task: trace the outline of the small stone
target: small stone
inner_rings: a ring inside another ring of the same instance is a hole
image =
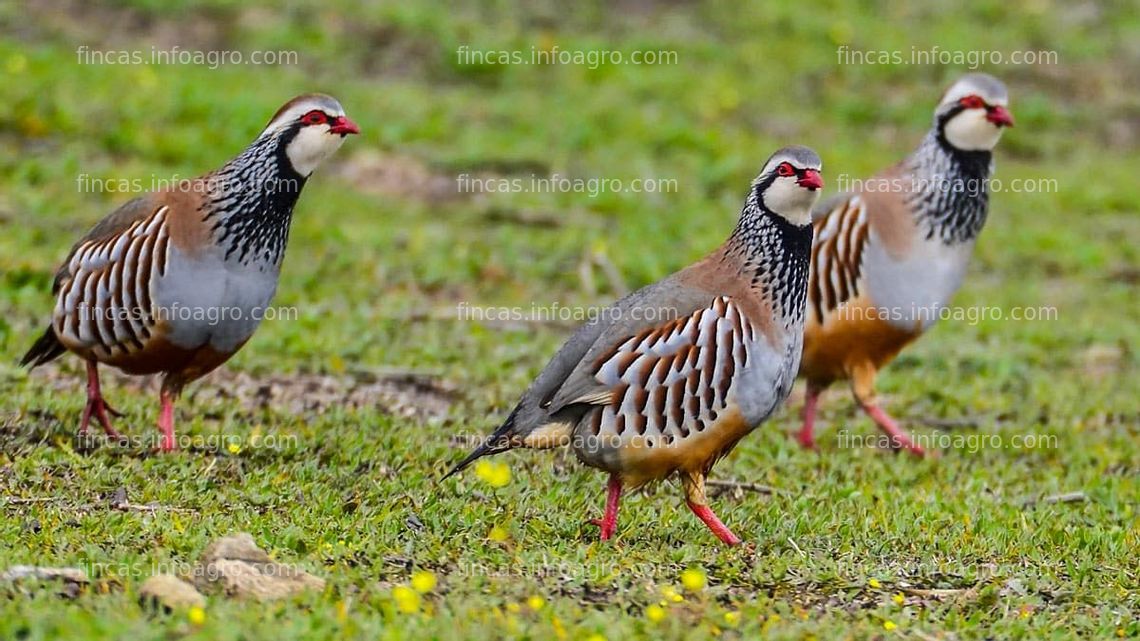
[[[425,527],[423,523],[415,513],[409,513],[405,520],[405,524],[408,528],[418,532],[423,531]]]
[[[139,590],[139,602],[142,607],[152,609],[157,609],[161,608],[168,613],[177,610],[188,610],[195,607],[204,608],[206,604],[206,598],[189,583],[173,575],[167,574],[159,574],[151,577],[144,582]]]
[[[0,574],[0,584],[11,584],[26,593],[30,593],[35,585],[57,582],[62,586],[57,596],[71,599],[79,596],[90,582],[86,573],[78,568],[62,568],[27,566],[18,565],[10,568]]]
[[[84,571],[78,568],[59,567],[61,568],[17,565],[12,567],[0,574],[0,582],[15,582],[29,580],[60,580],[78,583],[88,583],[89,579]]]
[[[110,505],[113,509],[125,509],[129,504],[128,495],[126,489],[123,487],[118,487],[113,493],[109,501]]]
[[[249,533],[238,533],[215,541],[208,546],[194,572],[193,581],[202,592],[222,590],[228,596],[253,598],[261,601],[283,598],[308,590],[323,590],[326,581],[294,566],[278,563],[271,560],[267,553],[259,549]]]
[[[250,533],[239,533],[214,540],[203,552],[200,562],[204,567],[219,559],[239,560],[254,564],[272,563],[269,555],[258,547]]]

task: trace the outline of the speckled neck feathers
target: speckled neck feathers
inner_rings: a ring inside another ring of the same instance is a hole
[[[307,179],[293,170],[285,154],[286,144],[297,128],[292,128],[275,135],[264,136],[256,140],[238,156],[204,179],[211,183],[201,209],[217,242],[225,250],[225,259],[246,265],[256,263],[275,267],[280,265],[286,247],[293,209]]]
[[[740,276],[749,280],[752,288],[772,304],[774,313],[786,330],[803,324],[813,230],[812,225],[796,226],[784,218],[763,208],[754,194],[746,204],[737,226],[724,247],[723,260],[737,262]]]
[[[941,128],[937,127],[926,136],[918,148],[903,164],[912,184],[907,196],[907,205],[915,214],[921,230],[927,240],[938,239],[944,244],[950,245],[973,241],[983,229],[988,209],[988,182],[992,169],[992,153],[988,151],[964,151],[951,146],[941,133]]]

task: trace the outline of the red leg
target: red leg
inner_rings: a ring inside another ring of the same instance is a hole
[[[892,447],[905,449],[919,457],[923,457],[926,453],[924,449],[913,441],[909,434],[898,426],[896,422],[876,404],[867,404],[862,407],[882,431],[890,437]]]
[[[808,449],[816,449],[816,443],[814,437],[814,423],[817,407],[819,397],[822,391],[821,387],[809,382],[807,385],[803,410],[803,424],[798,434],[797,439],[802,446]]]
[[[161,406],[158,426],[162,434],[162,441],[159,449],[163,452],[170,452],[176,450],[176,445],[174,435],[174,420],[173,411],[174,393],[164,387],[160,393],[160,402]]]
[[[79,435],[86,435],[91,417],[96,417],[108,437],[117,440],[123,437],[113,428],[108,415],[108,407],[102,396],[98,376],[97,363],[90,359],[87,363],[87,402],[81,420]]]
[[[870,362],[860,362],[853,365],[851,371],[852,390],[856,400],[864,410],[883,432],[888,435],[892,449],[905,449],[920,457],[926,454],[925,450],[914,442],[910,436],[895,423],[877,404],[874,389],[874,382],[876,374],[876,366]]]
[[[723,542],[731,546],[738,545],[742,541],[724,525],[708,506],[705,491],[705,473],[698,471],[692,471],[682,474],[682,481],[685,489],[687,505],[698,518],[707,525],[712,532]]]
[[[604,515],[602,519],[592,519],[591,523],[600,527],[600,539],[604,541],[610,539],[616,530],[617,515],[619,503],[623,488],[622,482],[620,478],[617,474],[611,474],[607,486],[607,501]]]
[[[689,507],[698,518],[702,520],[717,537],[727,545],[734,546],[740,544],[741,540],[725,526],[707,505],[697,504],[690,500],[687,503]]]

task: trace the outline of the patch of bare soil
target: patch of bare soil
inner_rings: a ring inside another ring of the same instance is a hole
[[[562,228],[570,219],[578,224],[600,225],[602,221],[593,213],[584,209],[561,211],[527,208],[515,208],[491,201],[489,197],[504,181],[532,175],[549,175],[550,169],[543,163],[525,160],[486,159],[452,170],[433,166],[419,159],[410,156],[374,150],[363,150],[333,164],[331,172],[360,192],[384,197],[419,201],[433,206],[461,201],[473,201],[480,210],[480,217],[488,223],[548,229]]]
[[[224,401],[235,401],[250,411],[269,409],[296,414],[321,414],[333,408],[352,409],[375,408],[392,415],[422,421],[441,421],[448,417],[452,403],[459,397],[453,386],[431,375],[412,372],[343,375],[309,374],[254,376],[244,372],[221,370],[212,374],[197,385],[196,400],[208,400],[212,397]]]
[[[177,46],[185,50],[209,51],[229,49],[230,31],[234,22],[229,11],[219,10],[188,12],[177,20],[160,19],[134,8],[77,0],[37,0],[26,4],[26,19],[21,24],[22,35],[31,38],[45,32],[62,36],[97,50],[136,49],[141,42],[159,49],[168,49]]]
[[[336,174],[362,192],[377,195],[420,200],[430,203],[443,203],[464,199],[472,194],[460,189],[456,177],[435,171],[425,163],[412,157],[380,152],[375,150],[364,150],[356,153],[336,166]]]
[[[384,373],[363,372],[343,375],[319,374],[302,374],[258,376],[223,368],[192,384],[185,390],[183,403],[197,405],[236,403],[250,413],[268,409],[296,415],[320,415],[331,409],[377,409],[390,415],[421,421],[438,421],[446,419],[459,394],[453,385],[430,374],[407,371]],[[82,408],[85,380],[84,374],[68,364],[51,363],[35,370],[31,375],[36,385],[75,399],[77,413]],[[112,406],[121,389],[158,398],[159,377],[133,377],[122,375],[109,368],[100,368],[104,392]]]
[[[1127,355],[1126,346],[1101,343],[1090,345],[1079,354],[1081,370],[1085,376],[1098,381],[1118,376],[1127,365]]]

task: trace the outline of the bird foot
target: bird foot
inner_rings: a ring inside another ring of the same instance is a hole
[[[122,416],[108,405],[101,393],[98,377],[97,364],[93,361],[87,361],[87,402],[80,421],[79,436],[84,438],[88,433],[88,427],[93,416],[98,420],[108,438],[118,441],[123,440],[123,436],[113,428],[108,414]]]
[[[110,404],[103,400],[103,407],[106,412],[111,416],[115,418],[121,418],[126,417],[124,413],[111,406]]]
[[[891,449],[896,451],[905,450],[920,458],[927,456],[927,451],[921,446],[914,442],[913,438],[904,430],[898,426],[896,422],[877,405],[873,404],[867,404],[863,408],[881,430],[888,435]],[[931,457],[937,457],[937,452],[931,452]]]
[[[738,545],[743,541],[726,527],[707,505],[703,505],[688,501],[688,506],[692,511],[721,541],[730,546],[734,546]]]
[[[123,439],[123,435],[114,429],[109,418],[108,414],[120,415],[109,408],[101,396],[94,396],[88,398],[81,420],[79,430],[79,436],[87,436],[91,419],[94,416],[98,421],[109,439],[118,441]]]
[[[818,449],[814,436],[811,431],[801,430],[796,437],[797,442],[805,449],[817,451]]]
[[[607,523],[606,519],[602,518],[595,518],[587,521],[588,524],[596,526],[600,528],[600,540],[606,541],[612,538],[612,537],[616,531],[616,520]]]
[[[606,506],[603,518],[590,520],[590,523],[597,525],[600,529],[600,539],[604,541],[608,540],[612,537],[616,530],[619,501],[623,490],[623,485],[620,476],[612,473],[607,485],[607,497]]]

